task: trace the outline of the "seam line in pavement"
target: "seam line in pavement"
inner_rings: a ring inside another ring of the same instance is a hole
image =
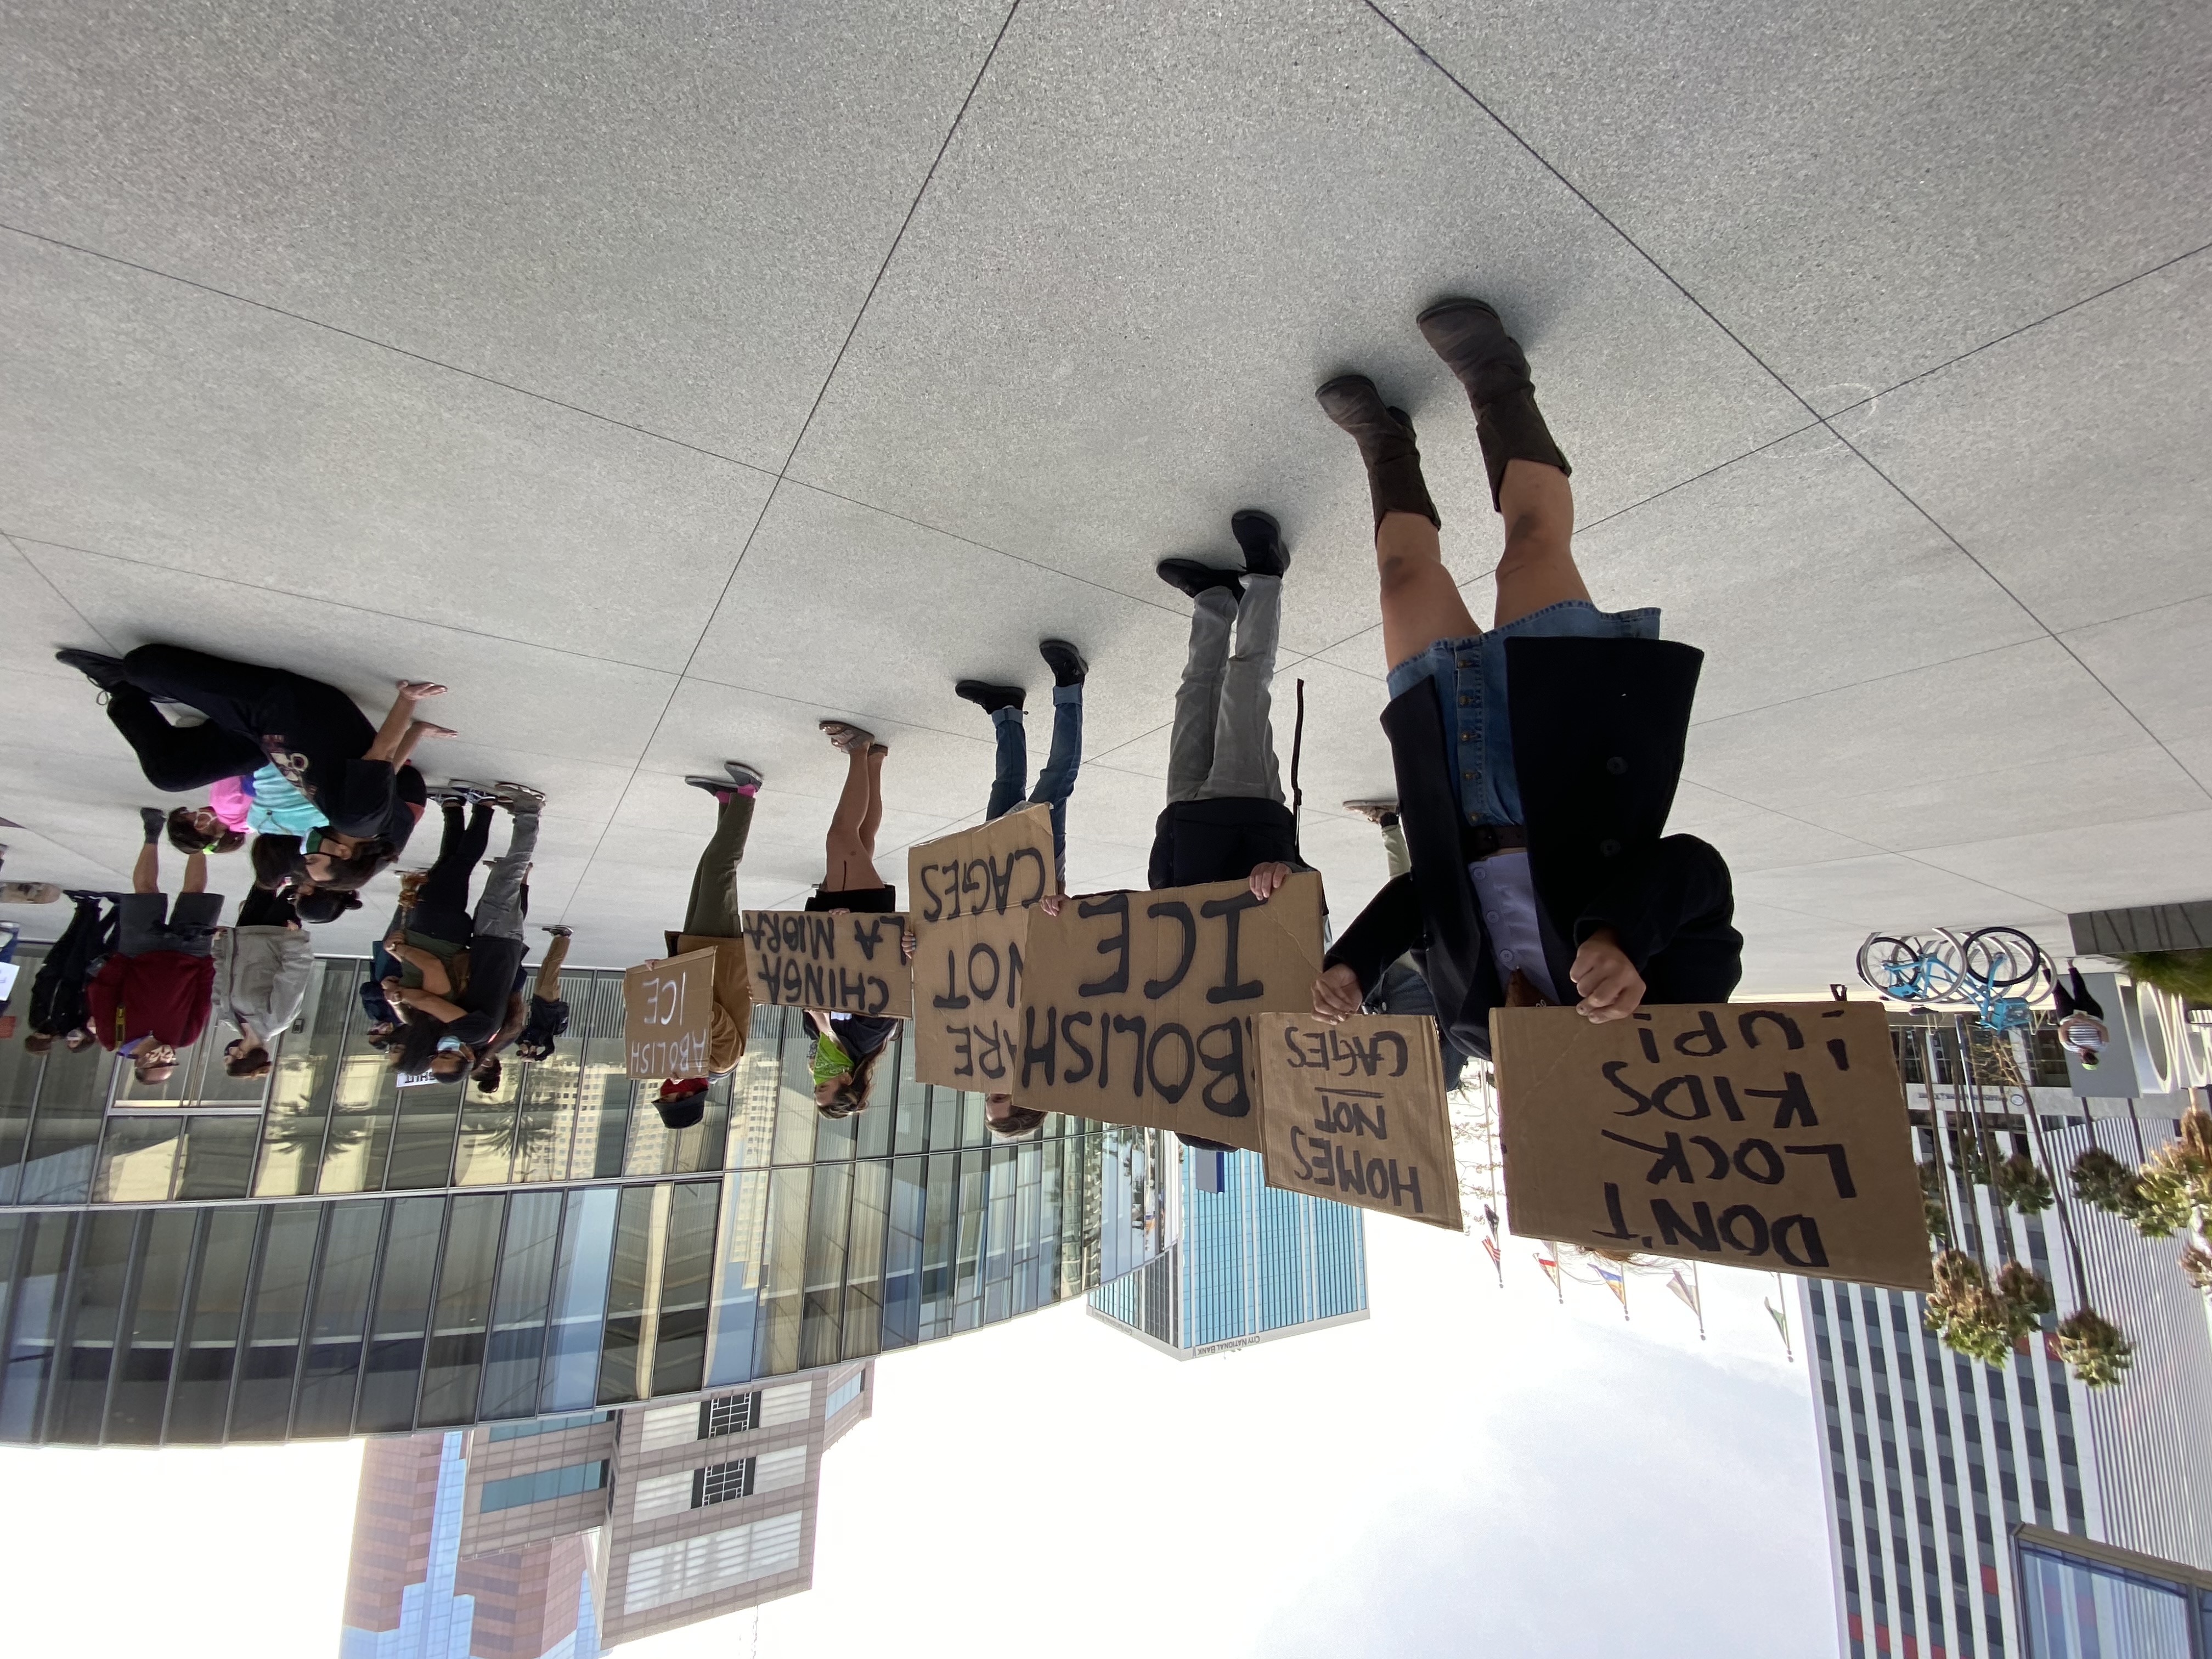
[[[26,565],[93,636],[100,640],[110,655],[121,655],[107,635],[90,622],[29,554],[22,542],[12,532],[0,528],[0,538],[3,538]]]
[[[754,522],[729,569],[723,588],[705,613],[705,621],[660,712],[640,748],[629,776],[577,878],[576,890],[581,889],[642,766],[729,593],[736,576],[786,480],[787,474],[872,301],[1021,4],[1021,0],[1013,0],[929,165],[807,412],[759,508]]]
[[[247,306],[376,349],[647,438],[767,476],[774,476],[772,469],[539,392],[247,295],[65,240],[0,221],[0,230],[52,246],[176,283],[228,301]]]

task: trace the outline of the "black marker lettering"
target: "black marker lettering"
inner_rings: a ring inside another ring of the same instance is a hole
[[[1212,1004],[1258,999],[1265,994],[1265,983],[1256,981],[1239,982],[1237,977],[1241,913],[1262,902],[1247,889],[1224,898],[1208,901],[1200,907],[1200,915],[1209,919],[1218,916],[1225,920],[1224,972],[1221,985],[1207,988],[1206,1000]]]
[[[1152,904],[1146,912],[1150,919],[1171,918],[1180,924],[1182,933],[1180,957],[1172,973],[1164,978],[1147,981],[1142,989],[1147,1000],[1156,1000],[1179,985],[1188,972],[1195,954],[1198,930],[1188,903],[1172,900]]]
[[[1838,1198],[1849,1199],[1856,1197],[1856,1187],[1849,1170],[1845,1146],[1841,1144],[1830,1143],[1813,1145],[1785,1145],[1784,1151],[1792,1154],[1826,1157],[1828,1160]]]

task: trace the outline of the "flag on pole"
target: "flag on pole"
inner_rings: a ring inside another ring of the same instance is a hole
[[[1668,1286],[1683,1303],[1701,1317],[1702,1312],[1699,1297],[1696,1290],[1685,1279],[1680,1269],[1677,1268],[1672,1273]]]
[[[1561,1289],[1560,1268],[1556,1259],[1538,1252],[1534,1258],[1538,1265],[1545,1273],[1558,1291]]]
[[[1599,1259],[1593,1263],[1601,1278],[1613,1292],[1626,1311],[1626,1276],[1622,1270]]]
[[[1500,1224],[1498,1218],[1493,1207],[1486,1202],[1483,1207],[1483,1213],[1490,1233],[1493,1239],[1498,1236]]]
[[[1792,1352],[1790,1339],[1786,1315],[1770,1300],[1763,1298],[1763,1304],[1776,1325],[1778,1333],[1784,1343],[1786,1354]]]
[[[1480,1242],[1495,1267],[1502,1267],[1502,1260],[1498,1248],[1493,1240],[1487,1237],[1483,1237]]]

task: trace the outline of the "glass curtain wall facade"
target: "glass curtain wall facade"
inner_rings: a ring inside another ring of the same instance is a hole
[[[0,1213],[0,1443],[217,1443],[405,1431],[571,1412],[726,1386],[928,1341],[1077,1296],[1158,1254],[1157,1134],[1054,1115],[1035,1139],[1009,1146],[990,1141],[981,1097],[915,1084],[907,1054],[884,1066],[871,1109],[840,1121],[814,1110],[804,1032],[790,1010],[757,1008],[748,1054],[694,1128],[672,1134],[621,1070],[619,974],[564,973],[573,1030],[548,1064],[509,1064],[497,1095],[429,1086],[394,1091],[384,1060],[360,1040],[360,962],[319,962],[319,981],[260,1103],[209,1114],[203,1101],[111,1102],[112,1060],[5,1050],[14,1194]],[[219,1182],[201,1149],[222,1146]]]
[[[2054,1345],[2055,1317],[2000,1370],[1950,1352],[1922,1324],[1923,1297],[1854,1284],[1799,1280],[1821,1437],[1843,1652],[1850,1659],[1909,1653],[1975,1659],[2030,1654],[2163,1655],[2165,1647],[2055,1645],[2057,1626],[2030,1639],[2057,1594],[2072,1605],[2074,1580],[2028,1559],[2014,1541],[2024,1528],[2201,1568],[2212,1567],[2212,1453],[2203,1428],[2212,1417],[2212,1345],[2203,1300],[2174,1265],[2179,1240],[2146,1241],[2120,1219],[2075,1203],[2069,1210],[2087,1280],[2078,1280],[2056,1212],[2009,1217],[2009,1245],[1983,1188],[1970,1207],[1954,1199],[1965,1246],[1994,1266],[2004,1250],[2047,1278],[2063,1313],[2087,1300],[2136,1342],[2136,1364],[2119,1387],[2091,1392],[2072,1380]],[[2132,1162],[2140,1155],[2130,1122],[2043,1120],[2050,1153],[2063,1170],[2093,1141]],[[2172,1121],[2143,1124],[2145,1150],[2170,1135]],[[1933,1142],[1922,1127],[1920,1154],[1930,1158]]]
[[[1363,1212],[1334,1201],[1267,1187],[1261,1156],[1249,1152],[1197,1152],[1178,1146],[1167,1249],[1158,1259],[1102,1285],[1089,1297],[1091,1312],[1182,1358],[1366,1316]],[[1218,1158],[1218,1189],[1199,1176]]]

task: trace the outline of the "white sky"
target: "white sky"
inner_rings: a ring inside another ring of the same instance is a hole
[[[1500,1293],[1475,1240],[1370,1217],[1370,1321],[1182,1364],[1066,1307],[881,1362],[874,1413],[826,1459],[813,1591],[758,1610],[757,1652],[769,1656],[998,1655],[1043,1648],[1057,1659],[1507,1654],[1561,1659],[1685,1655],[1830,1659],[1837,1645],[1813,1417],[1802,1358],[1790,1364],[1760,1302],[1771,1277],[1706,1273],[1708,1342],[1656,1278],[1633,1283],[1630,1324],[1601,1287],[1571,1285],[1561,1308],[1522,1240],[1507,1239],[1507,1290]],[[359,1450],[352,1444],[211,1451],[0,1453],[0,1552],[12,1651],[258,1657],[335,1652]],[[625,1659],[737,1659],[754,1653],[755,1614],[745,1613],[623,1648]]]

